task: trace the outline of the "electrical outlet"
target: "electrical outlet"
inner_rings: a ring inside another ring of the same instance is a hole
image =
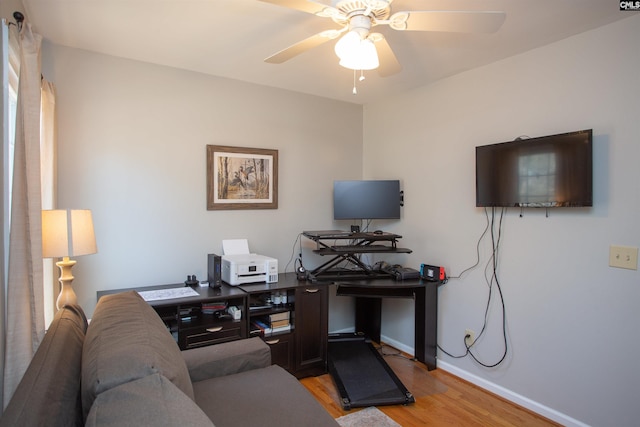
[[[611,245],[609,252],[609,266],[619,268],[629,269],[633,270],[637,270],[638,260],[638,247],[631,247],[615,245]]]
[[[475,333],[473,330],[469,329],[465,329],[465,344],[469,347],[474,343],[475,339]]]

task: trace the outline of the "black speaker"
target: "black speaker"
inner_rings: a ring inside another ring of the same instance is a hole
[[[209,287],[213,289],[221,287],[222,280],[221,275],[221,262],[222,264],[221,256],[214,254],[208,254],[208,279]]]

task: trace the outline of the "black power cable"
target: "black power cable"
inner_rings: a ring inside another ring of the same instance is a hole
[[[444,353],[452,358],[463,358],[469,355],[479,364],[484,367],[491,368],[496,367],[504,361],[508,353],[508,342],[506,330],[506,308],[503,294],[498,276],[498,264],[500,244],[502,232],[502,224],[506,208],[501,208],[499,220],[497,224],[497,236],[496,233],[496,207],[491,208],[491,217],[489,220],[489,213],[485,207],[485,215],[487,218],[487,225],[478,242],[477,247],[479,248],[480,242],[490,227],[491,232],[492,254],[486,266],[492,265],[491,276],[487,279],[485,270],[485,276],[489,289],[489,293],[486,306],[483,325],[481,330],[472,343],[468,344],[466,339],[470,336],[465,334],[464,343],[466,350],[464,354],[460,355],[454,355],[446,351],[438,343],[437,347]],[[504,346],[504,351],[501,357],[496,363],[490,364],[482,362],[472,350],[474,345],[486,331],[489,312],[493,295],[493,286],[494,282],[498,292],[501,304],[502,323]],[[459,277],[465,272],[479,265],[479,261],[473,266],[463,271],[458,277]]]
[[[285,264],[284,272],[286,273],[289,266],[293,261],[294,265],[294,271],[295,269],[295,264],[297,260],[302,266],[302,233],[299,233],[296,238],[292,246],[291,256],[286,265]],[[295,255],[295,250],[297,244],[299,246],[298,253],[298,258],[294,261]]]
[[[506,208],[501,208],[498,224],[497,235],[496,237],[495,222],[496,209],[495,206],[492,210],[491,224],[492,256],[490,261],[492,266],[490,279],[487,279],[489,290],[489,295],[486,306],[483,326],[480,332],[476,338],[471,344],[467,344],[465,335],[465,346],[469,355],[478,363],[482,366],[488,368],[496,367],[504,361],[508,352],[508,342],[506,330],[506,308],[503,294],[498,276],[498,263],[502,229],[502,224]],[[493,286],[494,282],[499,295],[501,306],[504,351],[500,359],[496,362],[492,364],[484,363],[473,353],[472,348],[475,343],[484,333],[487,327],[490,305],[493,295]]]
[[[465,269],[460,273],[456,276],[447,276],[447,282],[449,278],[450,279],[458,279],[462,277],[465,273],[473,269],[479,265],[480,261],[480,245],[482,240],[488,231],[490,226],[490,222],[488,214],[485,208],[486,225],[482,233],[477,242],[476,247],[476,263],[471,266]]]

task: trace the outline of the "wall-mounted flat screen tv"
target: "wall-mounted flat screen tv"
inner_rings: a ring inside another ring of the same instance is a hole
[[[515,141],[476,147],[476,207],[578,207],[593,206],[592,185],[592,129],[534,138],[520,139]]]
[[[402,200],[399,180],[340,180],[334,182],[333,197],[334,219],[338,220],[349,219],[399,219]]]

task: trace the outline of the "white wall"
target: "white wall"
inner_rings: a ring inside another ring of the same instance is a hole
[[[526,210],[522,219],[516,209],[509,210],[503,222],[499,275],[506,304],[509,353],[504,363],[495,368],[483,368],[469,357],[455,360],[439,352],[439,364],[444,367],[567,424],[632,426],[640,417],[640,370],[638,364],[640,341],[636,339],[639,316],[640,274],[636,271],[608,268],[609,244],[640,246],[640,175],[640,130],[638,123],[640,108],[640,48],[640,15],[616,23],[390,99],[364,107],[364,176],[370,178],[395,175],[403,181],[406,202],[403,219],[395,229],[404,236],[402,244],[415,250],[406,264],[417,268],[422,262],[445,266],[452,276],[475,263],[477,241],[486,225],[484,210],[475,207],[475,146],[512,140],[520,135],[539,136],[588,128],[594,129],[594,208],[552,209],[547,219],[543,210]],[[464,353],[463,338],[465,329],[481,330],[488,291],[482,274],[491,248],[486,237],[481,244],[481,265],[458,280],[452,280],[440,289],[439,344],[454,355]],[[411,311],[411,301],[386,302],[384,316],[397,322],[383,322],[383,335],[412,348],[413,344],[411,316],[396,316],[401,310]],[[478,344],[476,353],[484,363],[497,362],[503,350],[500,308],[496,302],[490,309],[488,333]]]
[[[59,162],[59,208],[88,208],[93,210],[99,254],[79,258],[74,270],[74,285],[79,301],[89,316],[93,313],[98,290],[183,282],[189,273],[205,280],[207,253],[220,253],[222,239],[248,238],[251,251],[277,258],[282,272],[290,258],[298,254],[297,235],[305,229],[332,229],[332,184],[335,177],[356,179],[362,175],[362,107],[355,105],[163,67],[46,44],[43,50],[43,70],[47,78],[55,83],[57,91]],[[207,144],[279,149],[279,206],[277,210],[206,211],[206,148]],[[304,242],[306,263],[313,267],[309,242]],[[341,327],[339,316],[331,319]]]

